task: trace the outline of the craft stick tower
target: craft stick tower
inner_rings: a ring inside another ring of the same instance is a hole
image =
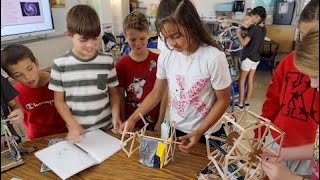
[[[18,149],[18,145],[7,125],[8,121],[9,120],[3,120],[1,117],[1,136],[3,135],[5,138],[5,143],[8,147],[8,149],[1,149],[1,172],[8,170],[19,165],[23,164],[24,162],[22,159],[22,158]]]
[[[224,114],[220,120],[211,128],[215,130],[215,126],[223,126],[227,135],[225,139],[213,136],[211,132],[206,135],[207,156],[210,161],[206,167],[198,176],[199,179],[221,179],[225,180],[236,179],[264,179],[264,173],[262,172],[261,163],[262,159],[260,155],[262,152],[267,150],[277,157],[279,156],[283,140],[285,133],[271,123],[271,121],[247,110],[240,110],[242,111],[237,111],[230,114]],[[276,149],[270,147],[276,143],[281,145]],[[272,139],[267,136],[272,132],[274,138]]]
[[[141,163],[150,166],[155,167],[157,166],[150,165],[153,164],[154,159],[147,159],[141,160],[141,154],[145,152],[143,152],[145,148],[141,149],[141,144],[145,141],[149,141],[151,140],[162,146],[161,151],[163,152],[159,152],[159,148],[158,146],[158,149],[148,149],[148,153],[152,152],[156,152],[156,154],[161,154],[160,161],[157,167],[162,168],[164,166],[168,164],[169,162],[174,160],[174,154],[176,146],[180,142],[177,142],[175,127],[170,122],[169,125],[169,130],[170,128],[168,139],[163,139],[155,137],[145,135],[145,132],[148,125],[142,115],[140,113],[140,117],[144,124],[144,127],[138,131],[134,132],[127,132],[127,128],[125,124],[124,132],[126,132],[122,134],[121,142],[120,143],[121,147],[128,157],[130,157],[134,152],[140,148],[140,161]],[[127,149],[126,145],[129,145],[129,149]],[[147,157],[151,157],[153,158],[155,156],[145,156]],[[128,138],[125,138],[127,134]],[[138,142],[139,146],[138,144],[134,142]]]
[[[139,150],[139,146],[135,146],[135,141],[140,142],[141,142],[141,138],[145,133],[146,129],[149,124],[150,123],[147,123],[141,114],[139,114],[142,121],[143,121],[144,125],[140,130],[133,133],[134,132],[127,132],[127,124],[125,124],[124,131],[121,138],[120,145],[122,149],[127,155],[129,158],[138,148]],[[128,149],[125,147],[129,144],[130,144],[129,149]],[[127,139],[126,136],[128,135],[129,135]]]

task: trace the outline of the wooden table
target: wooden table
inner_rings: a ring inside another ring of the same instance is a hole
[[[135,152],[129,159],[125,153],[121,150],[100,164],[89,168],[71,177],[70,179],[92,179],[96,180],[105,179],[111,180],[116,179],[116,180],[131,179],[171,179],[169,180],[176,179],[196,179],[195,173],[196,174],[207,165],[208,161],[206,154],[206,149],[204,144],[198,144],[191,153],[182,153],[177,146],[175,153],[174,162],[169,162],[168,165],[161,169],[152,168],[142,165],[139,161],[139,151]],[[42,173],[40,171],[41,161],[34,156],[34,152],[23,157],[25,163],[22,165],[1,173],[1,179],[8,180],[13,177],[17,177],[24,180],[33,180],[58,179],[60,178],[51,171]],[[50,136],[22,143],[22,146],[27,148],[29,147],[36,146],[40,149],[47,147],[49,140],[53,138],[60,138],[65,137],[65,134]],[[147,135],[158,136],[153,132],[146,132]],[[120,136],[107,132],[110,134],[120,139]]]

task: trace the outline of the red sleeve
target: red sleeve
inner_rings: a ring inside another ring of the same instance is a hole
[[[281,85],[283,80],[283,76],[279,75],[281,67],[278,67],[275,72],[269,85],[266,93],[266,97],[262,107],[262,116],[272,121],[273,122],[278,113],[280,109],[280,101]]]
[[[124,60],[125,62],[125,57],[123,57],[117,61],[115,65],[115,67],[119,83],[120,84],[116,87],[125,87],[125,65]]]
[[[274,122],[275,119],[280,110],[280,100],[282,85],[285,77],[287,65],[287,61],[294,57],[292,52],[291,54],[290,54],[283,58],[276,69],[271,81],[267,89],[266,96],[265,100],[262,107],[262,114],[261,116],[266,118]],[[257,133],[255,130],[255,137],[257,137]]]

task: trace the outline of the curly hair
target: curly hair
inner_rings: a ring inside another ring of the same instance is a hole
[[[132,29],[140,31],[148,31],[149,29],[148,21],[145,15],[141,12],[137,11],[133,11],[128,15],[126,17],[123,24],[123,30],[125,34],[128,30]]]

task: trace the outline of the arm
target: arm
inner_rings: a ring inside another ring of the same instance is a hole
[[[122,122],[120,116],[120,109],[121,99],[120,94],[117,88],[118,87],[109,87],[108,93],[109,93],[111,107],[112,115],[113,129],[116,130],[121,126]]]
[[[295,147],[282,148],[280,153],[280,157],[279,161],[282,160],[308,160],[313,158],[313,150],[314,144],[306,144],[308,145],[304,145]]]
[[[159,117],[154,130],[156,131],[160,131],[161,125],[162,122],[165,117],[166,112],[168,104],[168,89],[167,87],[162,97],[160,104]]]
[[[185,136],[179,137],[179,140],[186,141],[188,138],[190,142],[187,144],[179,145],[180,149],[185,152],[189,152],[190,151],[192,147],[196,145],[203,134],[214,124],[219,120],[228,107],[230,103],[230,91],[231,93],[230,86],[226,88],[221,90],[215,90],[215,92],[217,100],[216,102],[211,109],[209,113],[203,121],[198,129],[190,133]]]
[[[23,108],[22,107],[18,102],[16,99],[12,99],[12,100],[8,102],[8,106],[10,107],[11,112],[8,116],[7,119],[11,121],[9,122],[13,124],[17,124],[19,123],[23,120],[24,116]]]
[[[277,69],[274,75],[273,76],[271,81],[267,89],[265,100],[262,107],[262,116],[270,120],[271,120],[272,123],[280,110],[280,100],[281,88],[283,81],[280,74],[279,75],[278,68]]]
[[[282,70],[281,69],[283,65],[281,64],[279,64],[275,71],[275,72],[269,85],[267,89],[265,100],[262,106],[262,112],[261,116],[266,118],[270,120],[272,122],[274,122],[275,119],[280,110],[280,98],[281,90],[285,75],[280,72],[284,71]],[[256,128],[255,132],[255,136],[257,139],[258,135],[258,131]],[[262,134],[264,131],[264,127],[261,132]]]
[[[167,87],[167,80],[165,79],[156,79],[153,89],[146,97],[136,111],[128,118],[126,122],[127,126],[127,131],[132,131],[137,121],[140,120],[140,115],[139,117],[140,112],[143,116],[144,115],[155,107],[160,101],[163,96],[164,92],[164,88],[165,90]],[[123,133],[125,122],[121,127],[120,132]]]
[[[60,115],[65,121],[68,128],[68,130],[67,139],[72,142],[78,142],[81,140],[81,136],[83,135],[85,131],[84,130],[76,120],[73,116],[68,106],[65,101],[64,96],[64,92],[62,92],[54,91],[54,103],[57,110]]]
[[[283,179],[298,180],[304,180],[305,178],[296,174],[286,167],[279,164],[267,161],[262,161],[262,168],[265,174],[267,175],[270,180],[279,180]]]
[[[247,36],[243,37],[241,31],[241,29],[239,28],[236,30],[237,36],[242,46],[246,46],[250,41],[251,40],[249,36]]]

